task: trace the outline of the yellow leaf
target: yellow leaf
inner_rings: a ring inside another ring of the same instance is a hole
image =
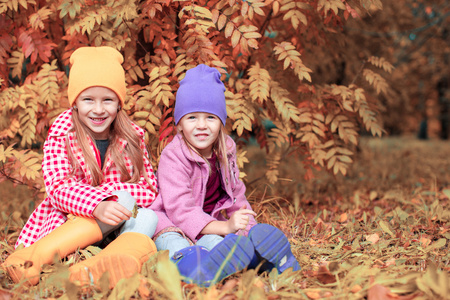
[[[156,134],[156,132],[155,127],[151,124],[153,123],[147,122],[145,124],[145,128],[147,131],[148,132],[152,134]]]
[[[111,293],[108,297],[108,299],[130,299],[135,294],[138,289],[140,285],[140,276],[142,276],[138,273],[135,273],[134,275],[129,278],[124,278],[120,280],[119,281],[115,286]]]
[[[272,8],[273,10],[273,14],[274,16],[278,14],[280,7],[280,2],[278,1],[274,1],[273,4]]]
[[[239,42],[239,41],[241,37],[241,33],[237,30],[236,29],[233,33],[233,34],[231,38],[231,43],[233,48],[236,47]]]
[[[228,22],[225,28],[225,37],[227,38],[231,36],[232,35],[235,28],[234,24],[232,22]]]
[[[223,14],[221,15],[220,15],[218,19],[217,26],[218,30],[220,30],[225,26],[227,19],[225,15]]]
[[[219,11],[218,9],[214,9],[211,11],[212,15],[211,20],[215,23],[217,23],[219,16]]]
[[[326,154],[325,159],[327,160],[329,159],[336,154],[336,148],[333,148],[329,150]]]
[[[205,18],[212,19],[212,14],[210,10],[205,7],[200,6],[196,6],[195,5],[194,10],[201,15],[201,17]]]
[[[250,38],[254,39],[262,37],[261,36],[261,34],[257,32],[246,32],[243,34],[243,38],[244,37],[247,39],[252,39]]]
[[[158,67],[154,67],[150,73],[149,76],[149,82],[150,82],[154,80],[158,77],[159,77],[159,69]]]
[[[291,60],[289,57],[286,57],[285,61],[284,59],[284,64],[283,66],[284,70],[288,68],[290,66]]]
[[[158,274],[158,278],[162,281],[163,286],[167,292],[167,296],[171,299],[183,299],[183,293],[181,287],[181,278],[179,274],[178,270],[176,266],[173,262],[168,259],[161,259],[156,266],[156,273]]]
[[[257,41],[254,39],[249,39],[247,42],[249,46],[255,49],[259,49],[259,45]]]
[[[243,2],[241,8],[241,15],[243,16],[247,15],[249,7],[248,3],[247,2]]]
[[[241,38],[240,41],[241,51],[244,53],[248,53],[248,47],[247,40],[245,38]]]
[[[161,56],[161,57],[163,61],[166,65],[170,65],[171,60],[166,51],[164,51]]]
[[[395,236],[391,230],[390,230],[389,226],[384,220],[380,220],[379,223],[379,225],[384,232],[388,233],[391,237],[395,237]]]
[[[135,117],[133,118],[143,119],[147,119],[147,118],[150,113],[145,111],[136,111],[133,116]]]
[[[296,7],[295,2],[296,1],[290,1],[292,2],[288,2],[288,3],[281,6],[280,11],[288,11]]]
[[[254,12],[257,14],[261,16],[265,16],[265,15],[264,11],[260,8],[256,6],[256,2],[255,5],[253,8]],[[252,19],[253,17],[253,13],[252,15],[251,10],[249,10],[249,18]]]
[[[242,25],[238,27],[238,30],[241,32],[254,32],[258,30],[259,29],[255,26],[251,25]]]
[[[328,159],[327,168],[330,169],[334,166],[334,165],[336,161],[336,157],[334,155],[329,161]]]

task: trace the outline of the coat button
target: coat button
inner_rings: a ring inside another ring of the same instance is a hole
[[[233,203],[236,203],[237,199],[235,197]]]

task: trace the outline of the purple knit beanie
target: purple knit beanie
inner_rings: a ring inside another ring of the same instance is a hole
[[[180,86],[177,92],[174,112],[175,124],[177,124],[182,117],[188,113],[199,112],[211,113],[219,117],[225,126],[227,115],[225,97],[225,89],[224,85],[220,79],[220,72],[216,69],[203,64],[198,65],[198,66],[187,71],[184,79],[180,81]]]

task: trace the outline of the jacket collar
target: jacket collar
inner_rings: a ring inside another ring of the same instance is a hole
[[[50,128],[48,135],[48,136],[57,137],[64,136],[71,130],[73,126],[72,117],[72,108],[70,109],[65,111],[59,115]]]

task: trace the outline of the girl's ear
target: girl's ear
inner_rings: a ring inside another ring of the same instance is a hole
[[[181,133],[183,131],[181,126],[180,125],[179,123],[176,127],[177,128],[177,132]]]

